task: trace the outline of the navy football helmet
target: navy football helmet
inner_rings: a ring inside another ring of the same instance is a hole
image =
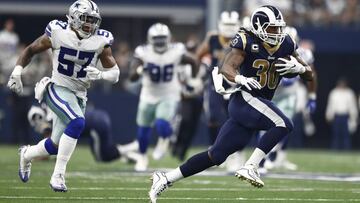
[[[275,7],[273,6],[267,5],[259,8],[254,11],[251,17],[251,31],[258,37],[263,41],[271,45],[277,45],[282,43],[286,35],[283,30],[286,25],[281,12]],[[270,28],[272,27],[274,28],[272,32],[268,32],[268,28]]]

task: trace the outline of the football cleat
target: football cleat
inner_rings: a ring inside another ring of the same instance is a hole
[[[26,146],[24,146],[20,147],[18,151],[20,156],[19,170],[18,173],[21,180],[21,181],[25,183],[26,182],[29,180],[31,172],[31,161],[26,160],[24,156],[25,153],[30,146],[28,145]]]
[[[235,176],[239,178],[240,180],[244,180],[248,182],[255,187],[256,187],[260,188],[264,186],[264,182],[260,179],[260,175],[257,169],[258,168],[251,164],[244,166],[235,172]]]
[[[169,138],[163,138],[159,137],[157,144],[152,154],[152,156],[154,160],[159,160],[164,157],[164,156],[166,153],[168,149],[169,143],[170,142]]]
[[[165,191],[167,188],[171,186],[171,184],[167,179],[164,172],[154,172],[151,178],[150,178],[152,181],[152,185],[150,190],[149,193],[150,202],[152,203],[156,203],[157,198],[161,195],[161,193]]]
[[[148,167],[148,162],[149,164],[148,158],[146,154],[141,154],[138,158],[135,165],[135,171],[140,172],[146,171]]]
[[[58,192],[67,192],[67,188],[65,184],[65,179],[63,174],[56,174],[52,176],[50,182],[50,186],[53,191]]]

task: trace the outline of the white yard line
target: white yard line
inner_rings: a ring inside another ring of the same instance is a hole
[[[164,197],[158,199],[167,200],[181,200],[204,201],[276,201],[283,201],[287,202],[292,201],[298,201],[321,202],[360,202],[360,199],[336,199],[316,198],[312,199],[306,198],[201,198],[181,197]],[[148,198],[140,197],[133,197],[135,198],[127,197],[54,197],[48,196],[50,197],[32,196],[0,196],[0,199],[18,199],[47,200],[148,200]]]
[[[316,192],[320,191],[327,192],[345,192],[360,193],[360,188],[358,189],[352,189],[330,188],[303,188],[299,187],[301,188],[263,188],[260,190],[265,191],[269,191],[274,192],[278,191],[289,192],[310,192],[314,191]],[[150,189],[146,187],[71,187],[70,190],[89,191],[147,191]],[[193,190],[200,191],[226,191],[233,192],[246,191],[250,191],[259,190],[256,188],[250,188],[252,187],[244,188],[218,188],[214,187],[210,188],[198,187],[194,187],[192,188],[171,188],[171,191],[195,191]],[[50,188],[46,187],[31,187],[22,186],[18,187],[10,187],[10,189],[21,190],[47,190]]]

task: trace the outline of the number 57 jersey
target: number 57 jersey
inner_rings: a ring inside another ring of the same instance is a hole
[[[52,62],[53,60],[53,68],[51,81],[56,84],[67,88],[74,92],[77,96],[86,100],[86,96],[87,90],[90,86],[90,82],[87,78],[84,69],[88,66],[96,67],[98,60],[99,54],[101,54],[104,48],[111,45],[113,41],[113,37],[110,32],[101,29],[97,31],[87,39],[79,39],[68,23],[56,20],[52,20],[47,26],[44,33],[51,39],[53,55]]]
[[[142,61],[144,70],[142,80],[142,87],[140,95],[140,100],[155,104],[156,103],[164,99],[180,100],[181,89],[180,82],[178,77],[179,69],[180,68],[179,64],[182,58],[186,51],[185,46],[181,43],[174,43],[169,45],[169,47],[167,51],[161,54],[154,51],[151,45],[138,46],[135,50],[134,56]]]

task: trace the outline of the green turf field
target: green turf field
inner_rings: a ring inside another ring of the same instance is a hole
[[[260,189],[254,188],[248,184],[240,181],[232,175],[226,175],[218,169],[211,169],[209,173],[204,174],[186,179],[177,183],[161,196],[158,202],[204,203],[209,202],[342,202],[360,202],[360,153],[315,151],[302,151],[289,151],[289,159],[298,164],[299,168],[298,172],[276,171],[263,178],[266,187]],[[150,186],[149,173],[132,173],[132,166],[116,161],[109,164],[95,162],[87,146],[81,146],[77,148],[68,166],[67,181],[68,193],[56,193],[51,190],[48,185],[53,168],[54,160],[46,161],[34,161],[30,181],[24,185],[17,177],[18,163],[17,147],[0,145],[0,202],[50,202],[87,202],[147,202],[147,193]],[[168,168],[175,167],[180,163],[169,156],[157,163],[151,162],[150,168]]]

